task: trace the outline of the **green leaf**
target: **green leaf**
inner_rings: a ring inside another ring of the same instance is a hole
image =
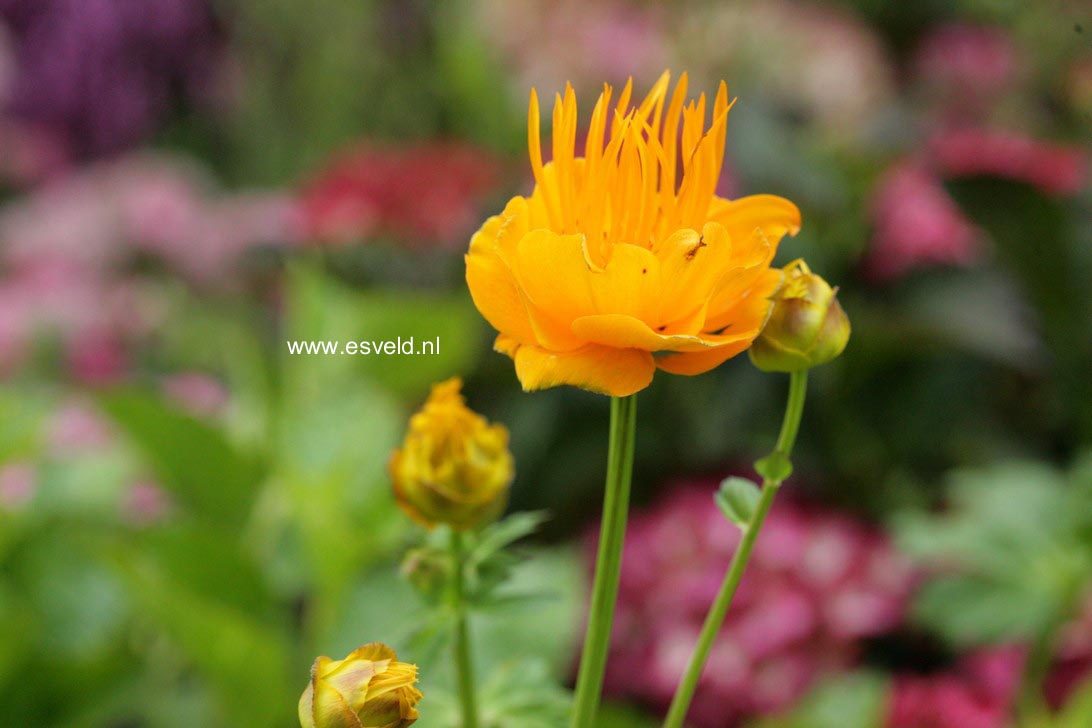
[[[135,391],[117,391],[100,397],[101,407],[124,431],[144,456],[160,484],[169,490],[177,501],[202,520],[233,528],[241,525],[250,512],[264,470],[258,460],[241,452],[215,427],[169,406],[160,398]]]
[[[759,460],[755,464],[756,472],[765,479],[780,484],[792,474],[793,468],[792,464],[788,456],[779,451],[774,451],[769,455]]]
[[[887,683],[881,676],[867,671],[849,674],[821,684],[804,699],[798,708],[788,715],[764,719],[752,724],[750,728],[875,728],[883,724],[882,718],[886,703]]]
[[[291,715],[295,697],[306,682],[306,668],[301,666],[301,680],[292,681],[288,673],[290,653],[285,635],[278,624],[255,618],[250,610],[243,610],[196,593],[174,581],[173,576],[153,560],[128,552],[120,556],[120,572],[131,586],[130,594],[142,617],[162,633],[196,670],[216,694],[227,724],[241,728],[264,728],[280,724],[282,716]]]
[[[760,491],[756,484],[747,479],[734,476],[724,479],[714,497],[715,503],[726,517],[733,523],[742,530],[746,530],[753,518]]]
[[[369,350],[373,354],[291,355],[282,342],[287,370],[312,372],[346,370],[375,382],[396,393],[419,398],[432,383],[468,370],[481,351],[478,334],[481,322],[467,295],[418,291],[411,297],[398,290],[355,290],[317,271],[300,266],[291,270],[287,285],[288,313],[285,340],[336,341],[342,349],[351,341],[359,352]],[[373,353],[393,341],[397,353]]]

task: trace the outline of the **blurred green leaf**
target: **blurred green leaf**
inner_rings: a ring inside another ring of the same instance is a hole
[[[1083,592],[1092,581],[1092,543],[1085,537],[1092,527],[1089,493],[1058,472],[1044,465],[1017,462],[958,472],[951,477],[949,506],[946,512],[905,514],[895,521],[895,532],[901,548],[937,574],[920,588],[914,610],[917,618],[956,644],[976,644],[1010,641],[1015,638],[1035,638],[1056,629],[1074,613]]]
[[[159,483],[170,491],[176,500],[198,517],[231,528],[238,528],[249,515],[263,471],[263,466],[257,459],[240,451],[215,427],[169,406],[159,398],[136,391],[116,391],[100,396],[101,407],[128,436],[147,460]]]
[[[752,724],[750,728],[880,728],[883,724],[883,717],[886,704],[887,682],[875,673],[857,672],[833,679],[818,686],[802,701],[801,705],[786,716],[764,719]]]
[[[217,696],[226,714],[221,717],[226,725],[260,728],[283,724],[285,715],[292,715],[297,691],[287,672],[290,654],[284,633],[275,621],[255,619],[250,612],[197,593],[174,580],[168,569],[149,558],[137,557],[123,553],[121,572],[131,586],[130,593],[143,619],[162,632],[204,679]]]

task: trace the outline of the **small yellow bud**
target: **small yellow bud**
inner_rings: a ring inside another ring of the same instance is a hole
[[[805,370],[829,362],[841,354],[848,341],[851,329],[849,320],[836,297],[837,289],[833,288],[821,277],[812,273],[803,260],[797,260],[785,267],[785,281],[774,297],[774,305],[768,322],[750,349],[750,358],[757,368],[767,371],[792,372]]]
[[[404,728],[414,723],[419,716],[415,706],[423,694],[413,686],[417,681],[417,666],[397,661],[395,651],[380,642],[361,646],[342,660],[334,661],[327,657],[318,657],[311,668],[311,681],[299,700],[299,717],[302,728]]]
[[[508,430],[500,424],[489,424],[485,418],[467,408],[460,392],[462,381],[454,378],[435,385],[424,407],[412,416],[402,448],[393,453],[389,465],[396,501],[410,517],[429,528],[444,523],[457,530],[465,530],[494,519],[504,510],[514,472],[514,459],[508,448]]]

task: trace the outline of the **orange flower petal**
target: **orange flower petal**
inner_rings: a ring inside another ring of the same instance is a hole
[[[496,254],[494,248],[497,237],[505,223],[504,216],[495,216],[490,218],[472,238],[469,253],[465,256],[466,268],[466,281],[475,305],[484,318],[498,331],[520,339],[533,339],[534,335],[527,311],[510,270]]]
[[[594,308],[584,314],[622,314],[649,321],[655,316],[662,289],[661,264],[655,255],[646,248],[635,245],[620,243],[613,247],[610,258],[604,269],[597,271],[589,270],[587,279]]]
[[[761,329],[768,317],[772,305],[770,300],[782,284],[785,275],[778,269],[758,269],[741,273],[724,282],[724,286],[713,298],[710,305],[705,327],[707,331],[718,331],[729,333],[753,329]]]
[[[679,353],[656,358],[656,366],[661,369],[670,373],[682,375],[697,375],[707,372],[748,348],[754,338],[752,337],[731,344],[699,352]]]
[[[708,213],[709,219],[719,223],[725,227],[737,248],[735,254],[746,253],[747,249],[739,247],[742,242],[751,240],[755,230],[759,229],[774,249],[785,234],[795,235],[800,230],[801,220],[800,210],[790,201],[775,195],[759,194],[730,201],[722,198],[715,198],[710,205]]]
[[[651,353],[634,349],[617,349],[595,345],[589,345],[575,351],[561,353],[551,352],[534,345],[521,345],[516,349],[514,357],[516,372],[524,391],[533,391],[563,385],[570,385],[612,396],[627,396],[646,388],[651,382],[656,366]]]
[[[694,335],[662,335],[649,328],[647,324],[632,317],[618,314],[598,314],[577,319],[572,326],[575,334],[588,342],[622,349],[627,348],[636,348],[648,351],[701,351],[737,340],[740,336],[733,335],[720,336]],[[751,339],[756,334],[750,334]]]
[[[661,307],[656,324],[673,333],[696,333],[704,321],[704,316],[698,315],[704,308],[717,282],[723,275],[730,263],[732,244],[725,227],[717,223],[707,223],[701,233],[686,228],[675,232],[655,248],[661,262],[662,292]]]

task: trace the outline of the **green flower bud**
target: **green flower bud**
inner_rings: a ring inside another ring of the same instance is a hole
[[[792,372],[801,371],[829,362],[841,354],[848,341],[851,329],[849,320],[836,297],[837,289],[832,287],[821,277],[813,273],[801,258],[785,267],[785,282],[775,296],[772,312],[763,330],[750,349],[750,357],[755,366],[765,371]]]

